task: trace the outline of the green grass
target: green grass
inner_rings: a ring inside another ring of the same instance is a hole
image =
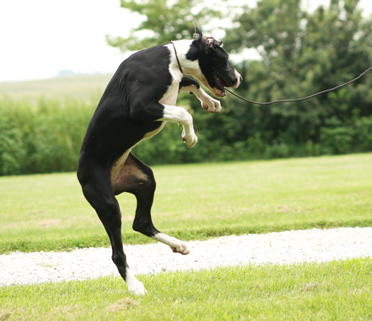
[[[365,258],[319,264],[247,266],[243,267],[221,268],[196,272],[186,272],[164,273],[154,276],[138,276],[146,285],[149,292],[145,297],[134,297],[129,295],[122,280],[117,277],[107,277],[94,280],[36,285],[0,287],[0,320],[163,320],[303,320],[372,320],[372,258]]]
[[[0,95],[5,94],[14,98],[19,99],[29,98],[33,101],[37,101],[42,94],[49,98],[58,99],[63,99],[67,97],[74,99],[90,100],[93,97],[99,99],[112,76],[112,74],[95,74],[93,75],[76,75],[57,77],[48,79],[14,82],[0,82]]]
[[[138,276],[149,292],[145,297],[130,296],[120,276],[93,280],[33,285],[0,287],[0,320],[235,320],[372,320],[372,258],[364,258],[319,264],[246,266],[195,272],[162,273],[158,275]],[[153,167],[158,185],[153,211],[155,225],[162,230],[185,239],[198,239],[227,234],[255,233],[316,227],[357,226],[372,226],[372,154],[283,160]],[[84,199],[74,173],[60,174],[0,177],[0,252],[50,250],[58,250],[79,247],[108,245],[108,239],[93,210]],[[130,230],[136,201],[131,194],[119,196],[123,217],[123,235],[126,243],[146,243],[149,239]]]
[[[229,234],[256,233],[318,227],[357,226],[372,226],[372,153],[340,156],[282,160],[229,163],[224,163],[154,167],[157,187],[153,209],[153,220],[160,230],[187,240]],[[74,173],[60,174],[0,177],[0,254],[17,250],[23,251],[56,250],[92,246],[108,246],[108,238],[94,211],[84,198]],[[137,243],[150,242],[148,238],[132,231],[131,226],[135,209],[135,197],[129,193],[118,196],[123,216],[123,234],[125,243]]]

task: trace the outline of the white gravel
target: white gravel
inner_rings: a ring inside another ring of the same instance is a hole
[[[185,256],[173,253],[168,246],[160,243],[145,245],[128,245],[124,247],[131,270],[137,274],[159,273],[163,271],[194,270],[224,266],[273,263],[286,264],[305,262],[323,262],[350,258],[367,257],[372,257],[372,228],[343,228],[324,230],[317,229],[253,235],[231,236],[217,238],[205,241],[191,241],[187,243],[191,249],[190,254]],[[89,248],[65,252],[48,252],[26,253],[16,252],[6,255],[0,255],[0,286],[14,284],[27,284],[47,282],[52,281],[56,282],[66,280],[81,280],[111,275],[118,275],[117,269],[111,260],[111,248]]]

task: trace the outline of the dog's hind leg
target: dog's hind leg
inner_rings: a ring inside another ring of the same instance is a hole
[[[143,284],[137,280],[127,265],[126,256],[123,249],[121,233],[121,215],[119,205],[114,195],[109,175],[107,175],[108,171],[98,166],[91,166],[93,164],[83,163],[83,165],[79,164],[78,177],[82,187],[84,195],[88,201],[96,211],[110,239],[112,247],[112,259],[117,267],[120,274],[126,283],[128,287],[129,292],[136,295],[144,295],[146,291]],[[95,171],[86,171],[83,169],[93,167]]]
[[[135,217],[133,224],[133,229],[145,235],[170,246],[173,252],[180,253],[185,255],[189,253],[189,250],[186,244],[175,238],[160,232],[154,227],[151,216],[151,209],[153,202],[156,185],[152,169],[143,163],[131,153],[130,153],[124,164],[124,165],[113,179],[113,187],[116,195],[122,192],[128,192],[134,194],[137,200],[137,205]]]

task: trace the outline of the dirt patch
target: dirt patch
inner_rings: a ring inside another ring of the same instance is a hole
[[[9,319],[12,314],[11,312],[7,311],[0,311],[0,321],[5,321]]]
[[[124,311],[134,307],[139,306],[139,303],[133,299],[129,298],[125,298],[121,300],[120,300],[116,303],[109,306],[108,309],[109,311],[116,312]]]

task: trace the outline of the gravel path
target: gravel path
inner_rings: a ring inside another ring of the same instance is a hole
[[[258,264],[273,263],[288,264],[304,262],[321,262],[360,257],[372,257],[372,228],[342,228],[326,230],[317,229],[253,235],[231,236],[217,238],[205,241],[193,241],[187,242],[191,249],[190,255],[184,256],[173,253],[168,246],[160,243],[144,245],[125,245],[125,250],[131,270],[137,274],[159,273],[163,271],[192,270],[242,264]],[[26,253],[15,252],[8,255],[0,255],[0,285],[42,283],[40,282],[71,280],[81,280],[119,274],[111,260],[111,248],[89,248],[87,249],[79,249],[69,252],[48,252]]]

